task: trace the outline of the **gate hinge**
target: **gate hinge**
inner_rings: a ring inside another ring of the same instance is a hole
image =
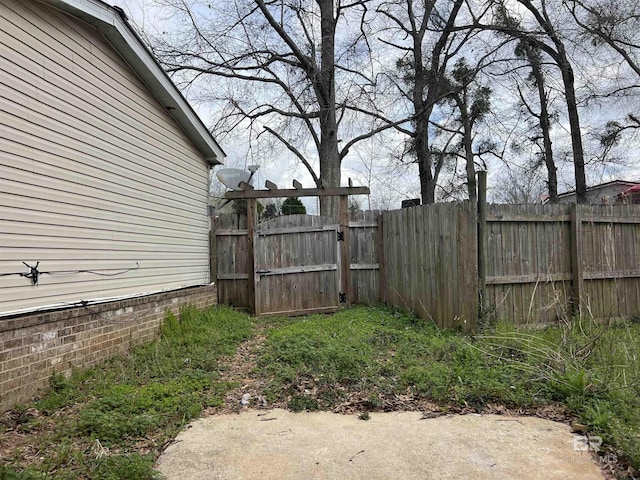
[[[344,241],[344,232],[337,232],[337,241]]]
[[[339,293],[339,303],[346,303],[347,301],[347,297],[346,293]]]

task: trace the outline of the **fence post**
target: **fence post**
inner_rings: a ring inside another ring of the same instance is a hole
[[[216,242],[215,221],[213,217],[211,217],[210,225],[209,238],[209,249],[210,275],[209,280],[211,284],[215,283],[217,286],[217,267]]]
[[[254,234],[256,222],[257,210],[257,201],[255,198],[247,199],[247,233],[248,237],[247,242],[247,252],[248,260],[247,264],[248,282],[248,295],[250,311],[256,315],[259,315],[259,303],[256,297],[257,293],[255,286],[256,277],[255,270],[254,243]]]
[[[572,289],[571,303],[572,305],[572,314],[580,316],[582,313],[582,304],[584,277],[582,259],[582,215],[581,206],[576,203],[571,205],[570,217],[571,221],[570,245],[571,253]]]
[[[382,212],[379,212],[377,219],[377,258],[379,267],[378,270],[378,281],[380,302],[385,304],[387,300],[386,295],[386,268],[384,250],[384,225]]]
[[[348,195],[340,195],[339,204],[339,220],[342,237],[340,248],[340,265],[341,269],[340,276],[340,294],[344,294],[347,297],[341,297],[339,302],[349,305],[351,301],[351,295],[350,268],[351,270],[350,259],[349,218],[348,201]]]
[[[486,273],[487,253],[486,249],[487,203],[487,171],[478,171],[478,208],[477,213],[478,225],[477,232],[478,266],[478,308],[479,318],[483,320],[486,309]]]

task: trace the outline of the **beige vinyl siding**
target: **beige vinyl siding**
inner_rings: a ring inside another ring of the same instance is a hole
[[[0,0],[0,275],[27,271],[22,262],[32,265],[40,261],[39,270],[56,274],[40,276],[38,287],[18,275],[0,276],[0,314],[54,305],[160,291],[207,283],[209,269],[207,201],[208,166],[200,153],[145,86],[99,32],[75,18],[34,1]],[[77,270],[119,275],[101,276]]]

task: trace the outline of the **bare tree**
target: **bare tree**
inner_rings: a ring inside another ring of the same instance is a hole
[[[558,188],[557,168],[554,157],[551,127],[556,116],[552,109],[550,94],[547,88],[546,69],[542,53],[536,44],[524,36],[517,41],[514,51],[516,58],[512,61],[506,61],[506,70],[491,73],[496,77],[502,77],[506,76],[509,80],[507,90],[513,90],[519,101],[519,111],[527,117],[526,123],[528,132],[513,141],[511,148],[516,153],[521,152],[525,144],[532,144],[537,150],[530,168],[536,171],[543,166],[546,167],[549,201],[553,203],[557,202]],[[501,23],[513,27],[518,24],[506,11],[502,11],[497,17],[502,17]],[[528,75],[523,75],[522,71],[529,71]]]
[[[371,0],[317,0],[313,2],[292,0],[241,0],[204,5],[190,0],[166,0],[184,20],[185,29],[181,35],[170,36],[154,43],[154,50],[168,71],[188,85],[201,78],[211,76],[217,78],[215,95],[224,105],[222,123],[217,126],[224,131],[250,127],[258,137],[267,133],[280,142],[303,164],[318,187],[339,187],[341,162],[354,144],[393,125],[375,108],[376,84],[370,45],[367,38],[369,5]],[[321,202],[321,214],[333,214],[337,209],[337,199],[326,197]],[[359,119],[368,118],[366,129]],[[230,80],[225,88],[224,78]]]
[[[461,58],[456,63],[451,75],[452,79],[450,83],[450,97],[455,104],[458,114],[457,120],[460,126],[461,139],[459,145],[460,155],[464,161],[467,187],[469,200],[475,201],[477,197],[475,158],[493,148],[489,143],[481,142],[478,146],[479,150],[474,152],[474,135],[476,126],[490,110],[490,103],[491,89],[478,81],[478,69],[471,69],[465,59]]]
[[[409,103],[413,116],[412,129],[405,128],[401,130],[409,137],[407,153],[414,157],[418,168],[423,203],[433,203],[435,199],[435,191],[445,156],[440,154],[433,148],[430,136],[431,118],[436,104],[446,98],[449,93],[447,89],[446,74],[449,64],[453,60],[473,34],[473,29],[463,28],[456,24],[466,0],[441,1],[433,0],[416,1],[411,0],[392,0],[383,2],[377,10],[391,22],[388,30],[393,36],[382,41],[399,52],[400,56],[396,63],[400,74],[400,79],[396,84],[402,97]]]
[[[636,0],[567,0],[565,3],[569,9],[575,21],[591,38],[593,44],[606,44],[621,57],[638,78],[640,75],[640,2]]]
[[[541,203],[546,190],[543,179],[534,168],[515,168],[507,168],[499,178],[499,183],[500,187],[495,189],[491,193],[494,200],[500,203],[511,204],[522,204]]]
[[[516,49],[516,55],[524,57],[531,68],[530,80],[537,92],[539,111],[535,111],[527,101],[522,91],[518,88],[519,94],[522,104],[528,112],[536,121],[541,135],[531,138],[538,146],[540,138],[542,141],[539,158],[542,162],[536,162],[536,168],[538,163],[544,163],[547,173],[547,187],[550,203],[556,203],[558,199],[558,189],[557,168],[555,164],[551,136],[551,116],[545,78],[540,51],[535,44],[523,38]]]
[[[507,3],[503,0],[495,0],[496,14],[492,25],[484,25],[483,28],[492,29],[510,35],[522,41],[526,41],[529,46],[547,55],[557,67],[561,76],[570,129],[577,203],[587,203],[586,189],[587,185],[586,180],[584,152],[576,92],[575,77],[572,64],[568,56],[565,40],[560,31],[551,19],[547,0],[516,0],[523,10],[527,14],[526,21],[518,19],[515,13],[509,9]]]
[[[640,87],[640,2],[636,0],[569,0],[566,4],[578,26],[582,28],[583,32],[582,38],[588,40],[593,47],[606,47],[627,65],[627,71],[622,73],[621,81],[609,87],[609,92],[598,92],[598,96],[630,97],[631,93],[636,93]],[[635,134],[640,127],[640,121],[635,112],[630,112],[623,118],[607,122],[603,131],[597,135],[602,147],[601,160],[606,160],[614,146],[619,144],[624,133],[630,133]]]

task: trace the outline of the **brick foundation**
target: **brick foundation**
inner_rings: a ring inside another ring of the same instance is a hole
[[[131,346],[151,341],[156,335],[167,310],[177,314],[182,306],[191,305],[201,308],[216,304],[216,286],[207,285],[117,301],[67,309],[36,313],[0,319],[0,413],[9,409],[17,402],[29,402],[44,388],[48,387],[48,381],[53,373],[70,374],[72,367],[87,368],[95,365],[114,355],[128,351]]]

